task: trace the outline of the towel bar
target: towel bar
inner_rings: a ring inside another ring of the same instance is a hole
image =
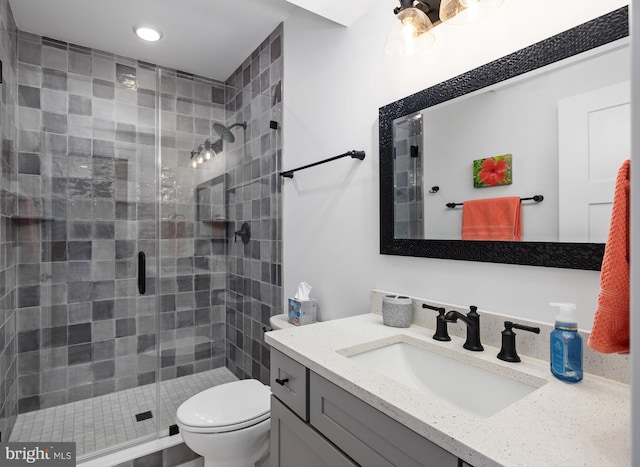
[[[536,202],[540,202],[543,201],[544,197],[543,195],[535,195],[531,197],[520,198],[521,201],[530,200],[532,200]],[[460,206],[464,204],[465,203],[448,203],[447,202],[446,207],[451,208],[455,208],[456,206]]]
[[[352,150],[340,155],[336,156],[314,163],[286,171],[280,172],[280,176],[288,178],[293,178],[293,173],[297,171],[312,167],[319,165],[345,157],[349,156],[356,159],[363,160],[365,157],[365,151]]]

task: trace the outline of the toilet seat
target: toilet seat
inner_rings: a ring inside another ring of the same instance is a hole
[[[271,414],[267,413],[252,420],[248,420],[240,423],[223,426],[208,426],[204,427],[192,426],[179,422],[182,430],[194,433],[226,433],[243,429],[257,424],[269,419]]]
[[[183,430],[198,433],[221,433],[233,431],[248,427],[269,419],[270,415],[270,388],[256,380],[248,379],[224,384],[210,388],[191,397],[178,408],[176,415],[177,420]]]

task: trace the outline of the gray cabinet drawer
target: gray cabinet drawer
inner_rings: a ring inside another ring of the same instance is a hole
[[[311,425],[359,464],[365,466],[406,466],[458,467],[457,457],[421,436],[315,373],[310,372],[309,383],[309,408]]]
[[[334,446],[282,404],[278,399],[271,396],[271,416],[270,441],[271,445],[270,462],[272,467],[357,467],[354,463],[338,449]]]
[[[307,368],[290,358],[275,349],[271,349],[270,385],[272,393],[306,422],[308,419],[307,388],[308,386],[308,372]]]

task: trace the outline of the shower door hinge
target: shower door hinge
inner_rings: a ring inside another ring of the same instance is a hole
[[[173,424],[175,425],[170,425],[169,430],[169,436],[173,436],[179,433],[179,428],[177,424]]]

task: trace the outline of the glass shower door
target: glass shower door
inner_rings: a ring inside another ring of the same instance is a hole
[[[18,163],[16,190],[17,210],[11,220],[17,245],[17,416],[10,440],[15,441],[74,441],[79,460],[137,440],[156,437],[156,381],[158,377],[156,297],[157,210],[156,137],[156,68],[82,47],[29,35],[20,35],[17,68],[18,105],[16,110]],[[145,252],[144,266],[140,252]]]
[[[214,123],[224,123],[224,105],[225,87],[222,83],[162,68],[160,72],[161,139],[160,158],[160,277],[159,343],[160,347],[159,432],[164,436],[176,422],[176,411],[180,404],[193,395],[210,387],[237,379],[225,366],[225,292],[228,263],[228,242],[231,229],[227,209],[227,187],[222,140],[213,130]],[[242,128],[237,141],[242,144]]]
[[[176,421],[176,411],[180,404],[196,393],[238,379],[253,378],[269,384],[269,350],[264,340],[264,328],[269,326],[269,317],[282,311],[280,276],[280,143],[278,127],[281,111],[279,97],[250,90],[231,87],[215,81],[162,69],[161,74],[161,160],[160,215],[161,245],[159,334],[160,338],[160,433],[165,434]]]

